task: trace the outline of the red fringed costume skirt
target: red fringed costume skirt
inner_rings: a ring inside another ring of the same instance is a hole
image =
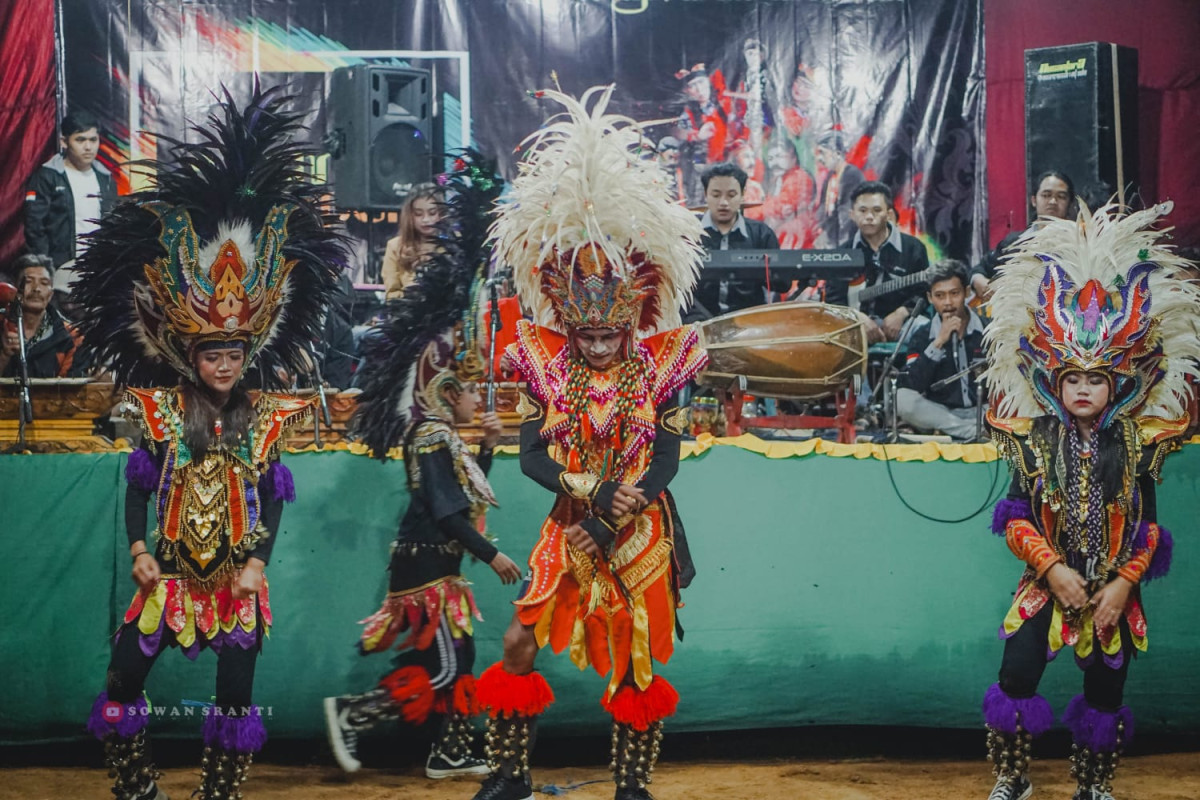
[[[610,562],[595,560],[568,544],[562,530],[584,518],[584,502],[560,496],[530,557],[531,581],[526,594],[516,602],[520,622],[533,627],[539,647],[549,645],[556,654],[569,647],[571,660],[582,670],[590,664],[601,676],[611,674],[607,695],[612,695],[631,669],[638,689],[647,690],[653,679],[652,659],[665,664],[673,653],[677,594],[673,585],[669,512],[660,500],[652,503],[618,534]]]
[[[399,651],[411,647],[422,651],[431,645],[443,616],[455,640],[473,634],[473,619],[482,619],[467,581],[460,574],[436,580],[427,585],[389,593],[378,612],[359,622],[364,626],[359,642],[360,652],[369,653],[384,651],[395,645]],[[409,634],[397,644],[396,639],[403,633]]]

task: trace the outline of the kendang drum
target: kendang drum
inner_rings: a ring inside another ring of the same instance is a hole
[[[866,329],[858,312],[845,307],[813,302],[788,302],[745,309],[708,320],[698,326],[701,343],[709,355],[709,365],[697,378],[699,384],[726,389],[740,377],[745,377],[745,391],[760,396],[814,400],[829,396],[865,375],[868,343]]]

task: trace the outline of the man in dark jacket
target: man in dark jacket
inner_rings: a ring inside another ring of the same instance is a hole
[[[20,293],[28,373],[29,378],[47,378],[80,376],[86,373],[85,365],[75,357],[79,337],[74,328],[53,305],[53,270],[48,257],[39,255],[25,255],[18,258],[14,267],[16,284]],[[20,376],[19,339],[15,320],[4,319],[0,324],[0,377],[12,378]]]
[[[764,223],[746,218],[741,212],[744,188],[748,179],[747,173],[729,162],[714,166],[702,176],[707,210],[701,221],[704,228],[702,243],[709,251],[737,249],[766,250],[779,250],[779,242],[773,230]],[[693,306],[702,306],[712,316],[767,303],[765,278],[749,278],[731,273],[719,273],[715,270],[704,269]]]
[[[75,259],[79,248],[79,238],[94,229],[99,218],[113,207],[117,198],[115,182],[109,170],[96,160],[99,147],[98,124],[94,117],[83,112],[73,112],[64,117],[61,127],[61,143],[63,151],[38,168],[27,184],[25,204],[25,234],[27,249],[32,253],[49,255],[55,268]]]
[[[914,332],[907,367],[900,378],[896,402],[899,417],[912,426],[924,430],[939,430],[958,440],[975,439],[978,395],[974,374],[969,373],[947,380],[984,358],[982,321],[966,304],[966,266],[960,261],[948,259],[937,264],[931,277],[928,298],[933,313],[931,321]],[[947,381],[936,388],[939,381]]]

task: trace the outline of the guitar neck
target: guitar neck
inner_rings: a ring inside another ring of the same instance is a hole
[[[926,278],[925,270],[917,273],[893,280],[862,290],[859,294],[859,303],[866,303],[877,298],[924,282]]]

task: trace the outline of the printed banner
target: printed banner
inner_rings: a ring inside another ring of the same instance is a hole
[[[497,157],[510,175],[520,142],[556,110],[532,92],[557,83],[574,95],[597,83],[617,83],[613,109],[641,121],[681,203],[702,206],[701,171],[714,162],[733,161],[749,174],[746,215],[770,223],[786,248],[837,247],[855,232],[848,217],[849,195],[861,180],[878,179],[894,188],[898,226],[924,240],[934,257],[978,258],[983,246],[985,179],[982,143],[984,104],[982,0],[869,0],[860,3],[811,0],[339,0],[185,2],[173,0],[63,0],[67,104],[86,107],[103,121],[102,160],[111,167],[157,154],[155,134],[186,137],[186,120],[202,120],[223,86],[239,99],[258,81],[286,85],[310,115],[314,142],[324,140],[329,74],[340,67],[366,63],[414,66],[432,71],[435,147],[446,153],[469,142]],[[125,169],[120,186],[128,191],[131,178]]]

